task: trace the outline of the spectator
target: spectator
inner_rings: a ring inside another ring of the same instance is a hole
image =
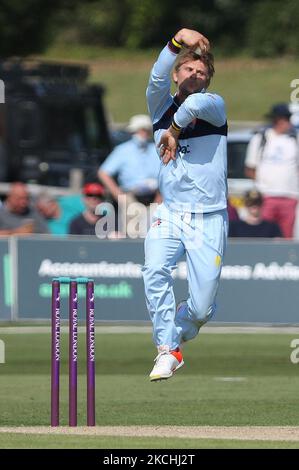
[[[97,207],[104,199],[104,195],[105,191],[103,186],[98,183],[88,183],[84,185],[83,190],[85,209],[82,214],[76,217],[71,221],[70,226],[69,233],[76,235],[95,235],[95,227],[97,223],[101,216],[96,215],[95,212]]]
[[[227,203],[227,207],[229,222],[239,220],[239,216],[237,211],[235,207],[231,204],[230,200],[228,199]]]
[[[160,167],[160,161],[154,144],[152,141],[152,124],[150,118],[146,115],[135,115],[130,120],[128,129],[132,134],[132,138],[128,141],[117,146],[116,147],[101,166],[98,173],[100,179],[114,199],[117,203],[118,196],[125,193],[129,193],[133,196],[135,200],[142,198],[153,201],[157,195],[158,179],[158,175]],[[117,182],[113,179],[117,177]]]
[[[262,215],[264,219],[278,223],[280,227],[284,237],[289,238],[293,236],[299,185],[298,176],[299,150],[298,139],[297,133],[290,121],[291,114],[286,104],[279,104],[274,106],[268,116],[271,120],[271,126],[255,134],[249,144],[246,157],[245,166],[245,174],[249,177],[256,180],[257,187],[264,196]]]
[[[0,235],[4,236],[37,233],[48,233],[47,225],[45,221],[35,208],[31,207],[30,202],[29,192],[26,185],[20,182],[16,182],[11,184],[9,192],[5,201],[0,208]]]
[[[245,202],[246,214],[244,220],[237,220],[230,222],[229,231],[229,237],[265,237],[269,238],[280,237],[282,236],[279,226],[275,223],[267,221],[262,218],[262,211],[263,197],[258,191],[252,190],[245,193]]]
[[[41,194],[37,200],[36,205],[38,210],[46,220],[48,227],[50,233],[54,235],[67,235],[69,231],[69,225],[71,220],[83,212],[85,208],[81,195],[71,195],[58,197],[57,199],[47,194]]]

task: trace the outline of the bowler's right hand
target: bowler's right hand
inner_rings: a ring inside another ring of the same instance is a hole
[[[194,30],[186,29],[188,28],[184,28],[180,30],[174,35],[174,39],[180,44],[190,49],[195,51],[199,48],[202,52],[207,52],[210,48],[210,44],[208,39],[202,34]]]

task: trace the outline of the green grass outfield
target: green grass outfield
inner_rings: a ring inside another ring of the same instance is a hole
[[[80,436],[80,440],[75,436],[31,435],[27,436],[9,433],[0,439],[0,448],[11,449],[73,449],[110,449],[275,449],[298,449],[298,443],[294,442],[272,441],[245,441],[227,440],[166,438],[162,439],[154,438],[143,438],[137,437],[133,438],[117,437],[112,438],[110,437]]]
[[[216,74],[212,81],[210,89],[220,94],[226,99],[228,120],[263,120],[265,114],[273,103],[290,101],[290,94],[294,89],[290,87],[291,81],[299,77],[299,60],[291,58],[263,59],[255,59],[243,57],[223,58],[216,53],[215,58]],[[146,112],[145,90],[147,85],[149,73],[159,51],[136,52],[113,49],[107,50],[96,47],[85,47],[57,44],[48,49],[42,58],[47,59],[82,61],[90,66],[91,74],[91,81],[104,84],[106,91],[105,101],[109,113],[115,122],[127,122],[131,115]]]
[[[185,347],[184,357],[186,365],[171,380],[159,383],[149,383],[148,376],[155,353],[150,334],[146,333],[129,334],[96,334],[97,378],[96,403],[97,425],[102,426],[166,426],[299,426],[298,390],[299,386],[299,364],[292,364],[290,360],[290,344],[297,334],[203,334]],[[0,338],[5,344],[6,364],[0,364],[0,427],[45,426],[49,425],[50,397],[50,333],[30,334],[2,334],[0,329]],[[0,448],[53,448],[57,447],[102,448],[253,448],[299,448],[299,442],[281,442],[278,438],[264,441],[174,438],[97,436],[6,434],[0,433]],[[84,335],[79,334],[79,360],[78,420],[80,425],[85,425],[85,366]],[[67,335],[62,333],[61,424],[67,425]]]
[[[290,94],[294,89],[289,87],[292,80],[299,77],[299,61],[286,59],[277,60],[271,59],[263,60],[253,59],[235,58],[233,59],[221,59],[215,63],[216,73],[211,83],[209,90],[223,96],[226,103],[228,120],[263,121],[267,112],[274,103],[290,101]],[[154,58],[151,60],[138,58],[130,61],[110,61],[106,63],[91,62],[92,81],[104,83],[107,92],[105,102],[115,122],[126,122],[131,115],[146,112],[145,92],[149,74]]]

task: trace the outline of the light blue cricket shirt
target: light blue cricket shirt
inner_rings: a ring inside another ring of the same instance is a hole
[[[154,143],[150,142],[146,143],[142,143],[134,136],[130,140],[115,147],[115,148],[100,167],[100,171],[101,169],[111,176],[118,176],[118,181],[120,186],[125,192],[132,191],[141,187],[145,181],[155,179],[158,183],[158,178],[160,166],[160,161]]]
[[[172,210],[201,213],[209,213],[225,209],[227,205],[227,121],[224,101],[219,95],[203,91],[191,95],[180,105],[170,93],[171,81],[170,76],[177,54],[167,46],[162,51],[151,72],[147,93],[148,108],[153,122],[154,134],[156,145],[158,147],[163,131],[169,127],[174,118],[177,125],[182,127],[175,161],[171,161],[165,166],[162,162],[159,177],[159,186],[165,205]]]

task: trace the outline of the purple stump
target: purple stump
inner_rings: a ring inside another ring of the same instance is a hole
[[[88,281],[86,285],[86,346],[87,368],[87,426],[95,426],[95,335],[94,302],[94,281]]]
[[[77,281],[70,281],[69,302],[69,426],[77,426],[77,359],[78,337],[78,308],[77,285]]]
[[[52,297],[51,326],[52,337],[51,338],[51,426],[59,426],[59,385],[60,363],[60,282],[57,280],[52,280]]]

